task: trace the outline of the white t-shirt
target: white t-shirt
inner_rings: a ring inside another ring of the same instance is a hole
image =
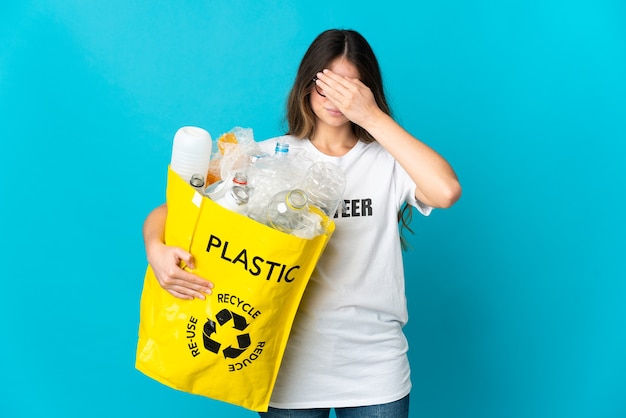
[[[333,162],[343,169],[347,180],[344,198],[347,210],[334,219],[336,228],[311,278],[296,316],[271,400],[270,405],[277,408],[309,408],[363,406],[390,402],[400,399],[411,391],[410,373],[407,355],[408,345],[402,329],[408,318],[405,293],[403,267],[397,220],[398,212],[404,201],[418,208],[421,213],[428,215],[432,209],[415,200],[415,184],[404,170],[386,150],[376,142],[367,144],[360,141],[344,156],[334,157],[323,154],[306,139],[285,136],[260,142],[263,151],[273,153],[276,140],[290,143],[290,152],[302,148],[315,159]]]

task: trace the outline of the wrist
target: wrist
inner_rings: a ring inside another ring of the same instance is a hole
[[[160,248],[166,245],[164,243],[162,240],[155,238],[152,239],[149,239],[145,241],[145,245],[144,243],[147,258],[149,263],[151,262],[152,256],[153,256],[158,253]]]
[[[378,108],[372,113],[361,127],[365,129],[371,135],[378,140],[381,135],[380,133],[385,131],[385,127],[389,122],[394,120],[391,117]]]

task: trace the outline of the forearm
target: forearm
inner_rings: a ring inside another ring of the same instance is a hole
[[[167,205],[163,204],[155,209],[147,216],[143,226],[143,233],[146,252],[148,260],[161,287],[176,297],[187,299],[199,298],[204,300],[206,294],[211,294],[213,284],[207,280],[183,269],[180,265],[185,265],[191,269],[195,269],[193,257],[190,253],[179,247],[164,245],[164,234],[167,215]]]
[[[417,185],[416,198],[429,206],[440,208],[448,208],[457,201],[461,194],[461,187],[453,169],[447,161],[435,151],[427,145],[410,134],[389,116],[382,112],[378,112],[368,120],[367,126],[363,126],[398,162],[402,166]]]
[[[146,252],[149,256],[151,246],[160,244],[164,244],[164,235],[167,212],[167,207],[166,203],[154,208],[146,218],[143,225],[143,235]]]

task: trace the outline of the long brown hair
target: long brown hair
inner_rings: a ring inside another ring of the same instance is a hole
[[[328,67],[331,62],[337,58],[342,57],[356,67],[361,82],[371,89],[377,104],[382,111],[388,115],[392,114],[386,98],[379,63],[370,45],[362,35],[353,30],[331,29],[320,33],[309,47],[303,57],[298,70],[294,84],[288,96],[286,117],[288,125],[287,134],[300,138],[310,138],[314,132],[316,124],[316,118],[310,105],[309,96],[314,89],[313,79],[317,73]],[[409,225],[412,218],[412,209],[410,205],[404,204],[398,214],[398,220],[400,227],[400,238],[403,251],[408,249],[409,245],[403,233],[405,229],[412,233]],[[355,137],[364,142],[369,143],[375,141],[371,134],[358,125],[351,123],[352,130]]]

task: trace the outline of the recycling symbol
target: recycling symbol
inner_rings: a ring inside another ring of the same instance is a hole
[[[237,314],[227,309],[222,309],[216,316],[217,323],[211,319],[207,319],[203,329],[203,337],[204,347],[209,351],[218,354],[222,346],[222,344],[212,338],[213,334],[217,334],[217,326],[221,327],[233,320],[233,328],[239,331],[243,331],[247,328],[248,324],[243,316]],[[237,348],[230,345],[222,350],[224,358],[236,358],[244,352],[251,344],[251,340],[248,333],[241,333],[236,337],[237,341]]]

